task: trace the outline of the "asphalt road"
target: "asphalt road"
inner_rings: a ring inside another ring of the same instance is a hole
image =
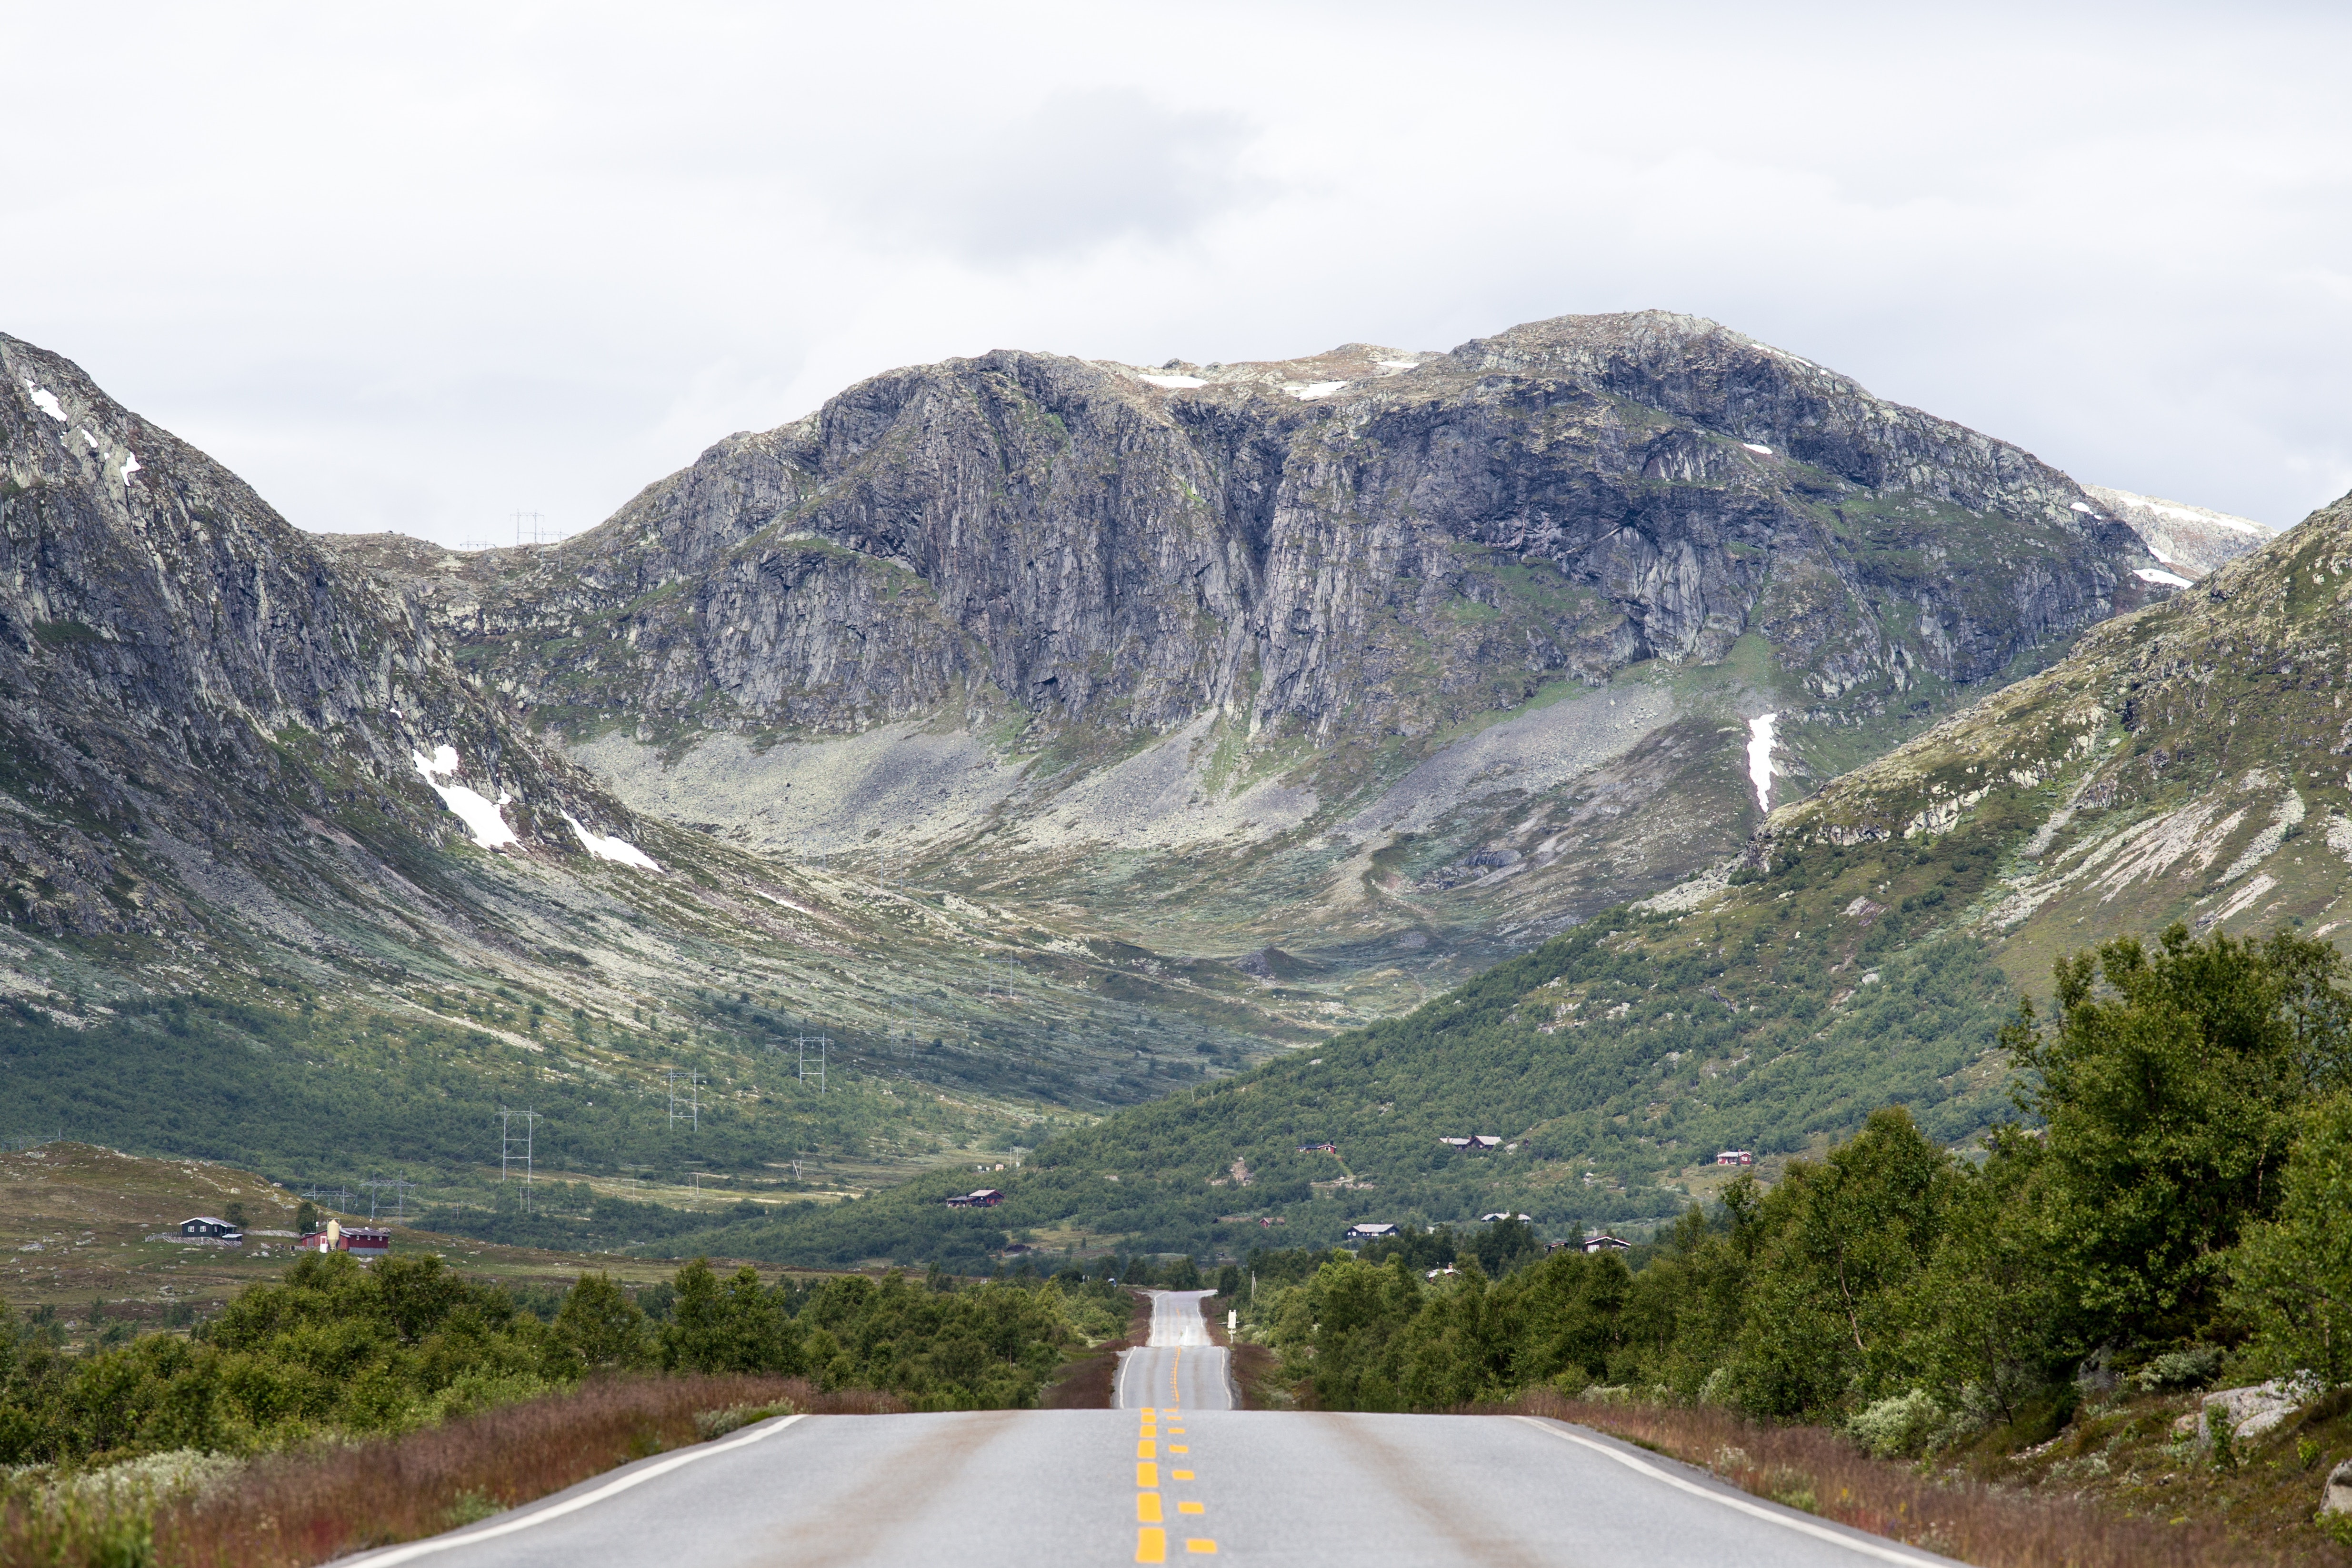
[[[1131,1381],[1120,1410],[788,1417],[600,1477],[549,1500],[442,1537],[346,1561],[383,1568],[415,1561],[440,1568],[736,1568],[830,1564],[1046,1565],[1178,1562],[1206,1554],[1243,1564],[1345,1564],[1351,1568],[1463,1563],[1607,1568],[1843,1568],[1947,1562],[1750,1498],[1688,1469],[1567,1424],[1520,1417],[1264,1413],[1149,1403]],[[1131,1357],[1137,1378],[1174,1375],[1212,1347],[1168,1344]]]
[[[1124,1410],[1171,1406],[1188,1411],[1228,1411],[1236,1407],[1230,1379],[1228,1353],[1210,1339],[1202,1306],[1213,1291],[1152,1291],[1153,1314],[1146,1346],[1122,1353],[1113,1393],[1114,1407]]]

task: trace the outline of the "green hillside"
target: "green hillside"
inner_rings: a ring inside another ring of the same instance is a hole
[[[791,1212],[706,1233],[709,1245],[758,1257],[971,1257],[1015,1234],[1049,1247],[1121,1241],[1171,1249],[1242,1251],[1265,1239],[1326,1245],[1359,1218],[1427,1223],[1523,1209],[1545,1230],[1663,1218],[1708,1191],[1718,1147],[1747,1147],[1771,1160],[1853,1134],[1874,1106],[1899,1103],[1936,1139],[1953,1145],[2011,1113],[1996,1030],[2025,994],[2047,996],[2053,958],[2121,934],[2151,935],[2175,921],[2240,936],[2287,926],[2328,938],[2352,922],[2351,726],[2339,710],[2352,605],[2352,497],[2173,601],[2095,629],[2073,654],[1771,817],[1741,868],[1613,911],[1399,1018],[1047,1140],[1019,1168],[988,1177],[1010,1197],[993,1211],[950,1212],[939,1199],[974,1176],[941,1171],[853,1207]],[[1441,1137],[1501,1136],[1493,1153],[1456,1153]]]

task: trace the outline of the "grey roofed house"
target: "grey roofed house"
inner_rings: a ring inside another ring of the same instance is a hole
[[[1399,1234],[1399,1228],[1396,1224],[1388,1222],[1364,1222],[1350,1226],[1345,1233],[1344,1239],[1366,1240],[1393,1237]]]
[[[1481,1215],[1480,1221],[1486,1223],[1516,1219],[1516,1220],[1531,1222],[1532,1217],[1523,1213],[1513,1213],[1498,1211]]]
[[[1609,1250],[1628,1250],[1633,1244],[1612,1235],[1602,1234],[1587,1238],[1580,1245],[1582,1250],[1588,1254]]]
[[[241,1242],[244,1234],[238,1227],[216,1217],[194,1217],[183,1221],[178,1231],[184,1237]]]

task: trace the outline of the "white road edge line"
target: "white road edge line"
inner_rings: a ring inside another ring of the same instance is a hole
[[[1583,1447],[1637,1471],[1726,1507],[1845,1548],[1857,1553],[1912,1568],[1948,1568],[1948,1560],[1940,1561],[1845,1533],[1691,1481],[1610,1446],[1589,1438],[1551,1421],[1522,1415],[1517,1418],[1556,1437]]]
[[[514,1520],[464,1533],[436,1537],[379,1553],[348,1560],[356,1567],[386,1568],[430,1554],[463,1547],[528,1529],[582,1509],[698,1460],[765,1439],[805,1418],[807,1413],[800,1411],[770,1424],[764,1423],[745,1436],[719,1443],[699,1445],[670,1458],[633,1472],[571,1500]]]

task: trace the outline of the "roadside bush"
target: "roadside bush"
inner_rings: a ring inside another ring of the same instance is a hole
[[[1925,1389],[1916,1390],[1883,1399],[1866,1407],[1847,1424],[1847,1433],[1864,1451],[1878,1458],[1917,1458],[1933,1444],[1950,1421],[1949,1413]]]
[[[1076,1298],[1090,1324],[1104,1317],[1093,1288],[995,1283],[933,1288],[898,1276],[833,1278],[814,1287],[763,1283],[748,1266],[722,1281],[703,1260],[684,1266],[671,1284],[642,1292],[667,1305],[657,1333],[637,1301],[604,1273],[584,1274],[554,1305],[551,1322],[520,1309],[504,1288],[465,1281],[436,1256],[394,1257],[363,1266],[345,1253],[307,1254],[275,1281],[254,1285],[187,1337],[161,1332],[82,1355],[68,1355],[0,1309],[0,1465],[81,1467],[174,1450],[252,1455],[314,1439],[399,1434],[563,1390],[583,1379],[659,1367],[679,1376],[816,1377],[825,1391],[888,1391],[926,1410],[1030,1406],[1067,1351],[1084,1342],[1066,1307]]]

